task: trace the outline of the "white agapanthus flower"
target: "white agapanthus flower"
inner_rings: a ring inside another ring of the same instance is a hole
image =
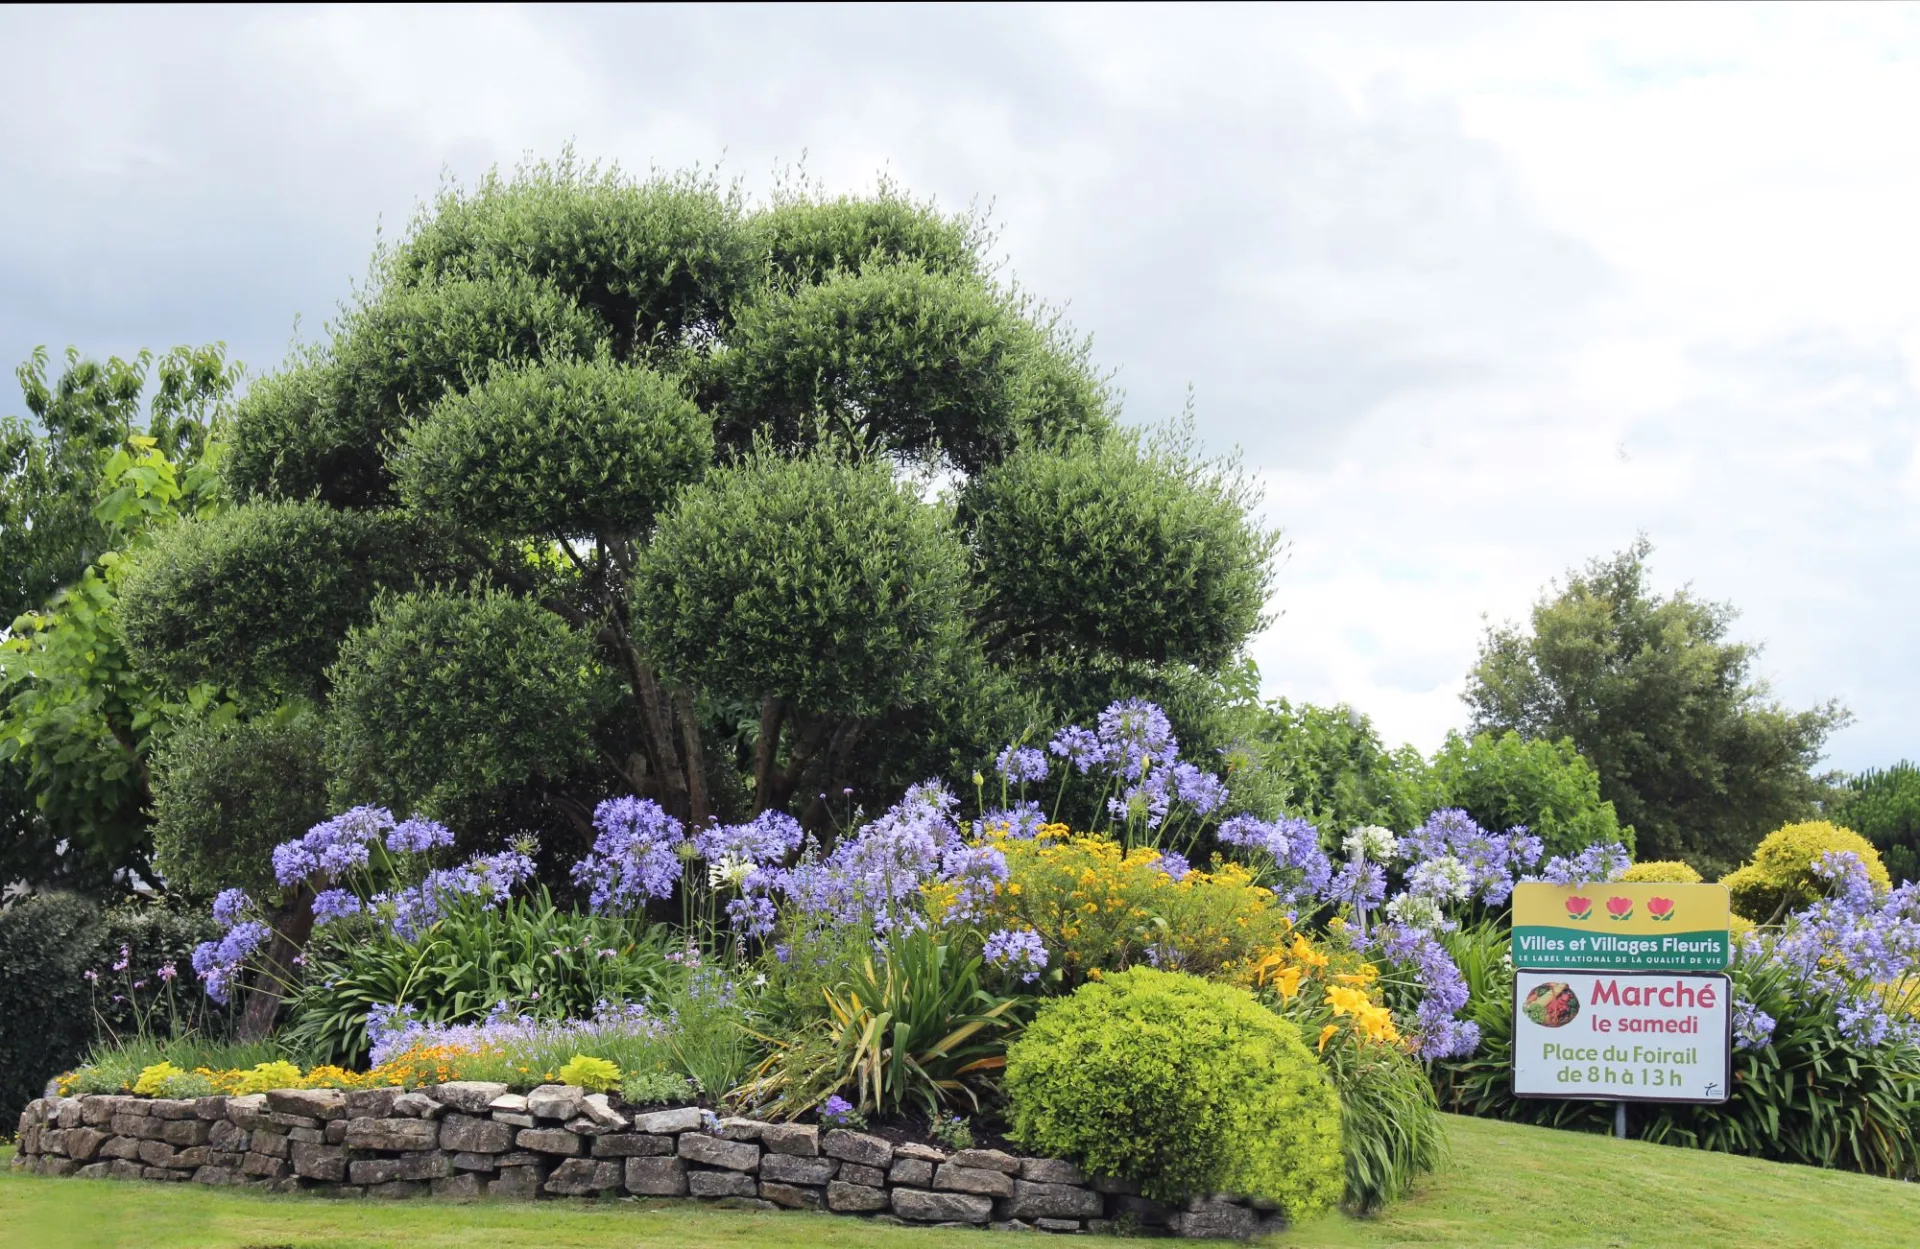
[[[1408,893],[1404,893],[1392,900],[1386,908],[1390,920],[1407,927],[1422,929],[1435,929],[1441,925],[1444,918],[1438,903],[1429,897]]]
[[[1375,825],[1355,827],[1343,840],[1343,846],[1349,858],[1363,858],[1368,862],[1384,863],[1394,858],[1397,851],[1397,841],[1391,830]]]
[[[1412,872],[1409,881],[1411,892],[1429,897],[1437,901],[1466,901],[1472,893],[1472,875],[1466,864],[1454,856],[1443,856],[1420,863]]]
[[[710,863],[708,869],[709,887],[717,889],[723,887],[738,889],[742,886],[754,868],[752,861],[743,857],[729,856]]]

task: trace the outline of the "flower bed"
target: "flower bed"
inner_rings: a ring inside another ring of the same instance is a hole
[[[696,1106],[636,1111],[574,1085],[544,1085],[516,1095],[502,1083],[465,1081],[414,1090],[291,1088],[236,1096],[166,1099],[105,1095],[37,1099],[21,1115],[15,1167],[46,1175],[184,1182],[398,1198],[589,1198],[624,1194],[702,1199],[771,1210],[792,1209],[1055,1232],[1139,1230],[1188,1237],[1247,1237],[1282,1230],[1286,1219],[1270,1208],[1210,1195],[1171,1205],[1141,1197],[1136,1185],[1088,1177],[1071,1163],[986,1149],[949,1149],[842,1128],[719,1116]]]

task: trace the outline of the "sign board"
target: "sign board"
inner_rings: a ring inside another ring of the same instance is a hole
[[[1717,884],[1596,883],[1578,888],[1523,881],[1515,886],[1512,897],[1512,960],[1515,967],[1631,970],[1718,971],[1728,966],[1730,907],[1727,887]]]
[[[1516,971],[1513,1086],[1517,1097],[1716,1103],[1727,1101],[1731,1083],[1731,988],[1726,975],[1560,970]]]

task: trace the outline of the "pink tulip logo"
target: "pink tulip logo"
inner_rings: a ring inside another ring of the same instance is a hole
[[[1657,897],[1651,899],[1648,904],[1648,911],[1651,918],[1656,921],[1665,922],[1672,921],[1675,905],[1672,899]]]
[[[1567,898],[1565,905],[1571,919],[1578,921],[1585,921],[1591,917],[1593,902],[1591,898],[1576,896]]]
[[[1611,920],[1618,922],[1630,919],[1633,913],[1633,904],[1631,900],[1624,897],[1615,896],[1609,898],[1607,902],[1607,908]]]

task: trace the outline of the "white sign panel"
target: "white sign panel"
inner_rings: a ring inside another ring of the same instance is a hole
[[[1727,1100],[1731,1083],[1730,984],[1726,975],[1708,974],[1522,970],[1516,972],[1513,1080],[1515,1096],[1715,1103]]]

